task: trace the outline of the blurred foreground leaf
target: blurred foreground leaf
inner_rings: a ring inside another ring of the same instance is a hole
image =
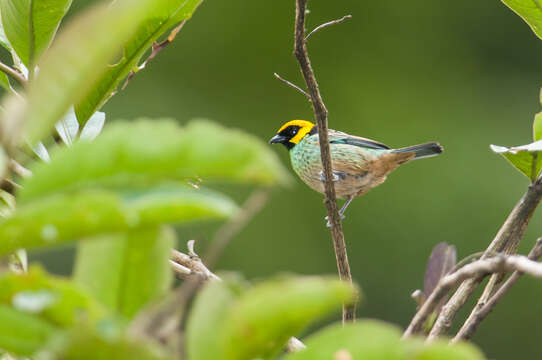
[[[290,176],[271,149],[258,139],[241,131],[229,129],[208,121],[201,120],[191,122],[182,129],[171,120],[141,120],[133,122],[117,122],[105,128],[101,135],[91,142],[78,142],[68,149],[62,149],[52,156],[51,163],[36,163],[32,169],[33,176],[25,180],[18,200],[24,202],[48,194],[92,186],[109,186],[125,188],[151,184],[164,180],[196,178],[236,181],[269,185],[289,182]]]
[[[194,306],[194,312],[190,315],[187,331],[187,343],[190,360],[239,359],[268,358],[282,350],[288,338],[297,334],[313,320],[339,308],[343,302],[352,302],[356,297],[356,290],[346,283],[335,280],[318,277],[286,277],[255,285],[244,292],[234,283],[210,283],[198,297]]]
[[[19,311],[37,316],[53,324],[65,327],[73,325],[78,320],[84,317],[87,321],[94,322],[101,319],[107,314],[104,308],[80,287],[67,280],[47,274],[39,268],[31,267],[29,272],[24,274],[4,273],[0,279],[0,304],[9,305]]]
[[[7,38],[17,54],[24,64],[29,68],[33,64],[35,59],[49,46],[53,38],[62,19],[70,7],[72,0],[0,0],[0,7],[3,27]]]
[[[345,358],[353,359],[376,360],[384,359],[389,360],[406,360],[406,352],[405,345],[400,340],[401,332],[397,327],[380,321],[372,320],[359,320],[353,324],[339,324],[330,326],[302,340],[308,348],[306,349],[286,356],[284,360],[303,360],[308,359],[313,360],[336,359],[341,357],[337,356],[342,352]]]
[[[531,28],[536,35],[540,38],[542,38],[542,5],[539,0],[500,0],[523,19]]]
[[[38,75],[29,85],[27,104],[21,102],[20,106],[26,109],[25,113],[25,131],[31,144],[34,144],[51,129],[54,124],[61,119],[71,105],[78,102],[87,95],[91,88],[107,69],[114,56],[122,54],[122,45],[145,21],[147,14],[154,11],[162,2],[153,0],[118,0],[111,4],[105,4],[92,8],[71,21],[57,37],[50,49],[39,62],[40,70]],[[15,116],[9,113],[4,116]]]
[[[74,280],[78,283],[83,285],[99,300],[110,308],[127,317],[133,316],[140,308],[164,295],[170,287],[172,279],[172,274],[169,262],[171,250],[174,246],[175,236],[173,232],[154,227],[147,229],[138,229],[123,234],[106,236],[79,244],[74,272]]]
[[[231,309],[232,305],[238,298],[242,290],[242,286],[238,280],[225,278],[225,281],[220,282],[216,281],[209,282],[198,294],[187,320],[186,335],[187,358],[190,360],[202,360],[219,359],[223,358],[223,350],[220,335],[218,331],[224,324],[228,313]]]
[[[117,88],[120,81],[128,75],[138,64],[143,54],[151,47],[152,43],[162,36],[169,28],[182,21],[190,18],[196,9],[203,0],[170,0],[166,1],[157,1],[157,6],[147,13],[137,30],[124,44],[124,49],[122,58],[113,65],[109,67],[96,83],[92,87],[86,96],[77,104],[76,108],[77,118],[81,124],[85,123],[93,113],[97,111],[110,97]]]
[[[0,304],[0,349],[5,350],[17,355],[29,356],[42,347],[55,333],[57,329],[48,322],[34,315],[19,311],[5,304]]]
[[[47,359],[78,360],[161,360],[171,359],[163,355],[163,351],[154,344],[140,340],[130,339],[112,327],[106,331],[102,329],[89,329],[82,327],[72,330],[62,337],[57,338],[55,342],[50,342],[47,347],[41,353],[45,355]]]
[[[155,193],[151,190],[138,196],[129,193],[124,199],[121,194],[103,190],[90,190],[69,194],[57,194],[19,206],[15,213],[0,223],[0,254],[8,254],[20,248],[29,248],[53,245],[96,235],[126,231],[141,226],[168,223],[176,223],[194,220],[214,218],[225,218],[234,214],[237,209],[236,205],[225,197],[208,190],[190,189],[186,186],[169,184],[166,191],[163,187],[157,188]]]
[[[485,357],[475,346],[463,343],[451,345],[444,341],[438,341],[427,345],[419,339],[400,340],[401,332],[396,326],[376,320],[360,320],[355,323],[332,325],[308,337],[304,342],[307,348],[298,352],[287,355],[283,360],[326,360],[331,359],[396,360],[481,360]]]

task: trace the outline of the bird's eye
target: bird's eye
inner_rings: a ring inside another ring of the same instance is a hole
[[[294,129],[296,128],[292,129],[291,133],[293,134],[291,135],[296,135],[298,131],[298,129]]]

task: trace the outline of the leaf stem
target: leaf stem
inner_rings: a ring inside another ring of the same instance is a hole
[[[20,85],[24,87],[26,84],[26,80],[18,71],[11,67],[1,62],[0,63],[0,71],[4,72],[4,73],[12,78],[17,81]]]

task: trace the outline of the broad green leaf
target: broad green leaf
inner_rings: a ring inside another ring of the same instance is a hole
[[[31,66],[43,51],[47,49],[53,38],[62,19],[68,10],[71,4],[72,0],[1,0],[0,5],[3,27],[6,35],[17,54],[26,66]]]
[[[189,221],[228,217],[234,215],[237,208],[232,202],[223,196],[205,189],[191,189],[183,185],[168,184],[154,189],[149,189],[147,193],[118,193],[102,190],[89,190],[82,192],[54,195],[19,206],[14,214],[0,223],[0,254],[7,254],[19,248],[27,248],[47,246],[73,241],[86,237],[129,230],[145,225],[157,225],[165,223],[180,223]]]
[[[124,45],[124,50],[122,58],[108,69],[93,86],[86,96],[77,104],[76,109],[77,117],[80,123],[84,124],[89,118],[94,113],[109,99],[118,86],[121,80],[125,78],[129,73],[133,69],[137,66],[143,54],[151,47],[152,43],[158,39],[169,29],[176,24],[182,21],[190,18],[202,0],[168,0],[166,1],[159,1],[160,5],[147,13],[146,17],[142,20],[137,32],[127,39]]]
[[[148,13],[154,11],[162,2],[154,0],[118,0],[111,4],[104,4],[94,7],[71,21],[56,38],[52,46],[39,61],[40,72],[29,85],[27,104],[20,104],[27,111],[22,114],[24,118],[26,134],[31,144],[35,143],[50,131],[52,126],[64,115],[71,105],[77,103],[88,94],[93,85],[107,69],[115,56],[121,56],[123,43],[144,23]],[[14,116],[8,113],[4,116]],[[41,0],[45,3],[50,0]]]
[[[12,52],[12,50],[13,50],[5,33],[3,25],[1,22],[1,6],[0,9],[0,46],[4,47],[8,52]]]
[[[4,72],[0,72],[0,87],[7,91],[10,91],[11,89],[8,77]]]
[[[44,345],[56,332],[57,328],[45,320],[34,315],[19,311],[5,304],[0,304],[0,349],[5,350],[17,355],[26,356],[30,356]]]
[[[222,353],[221,334],[218,330],[224,326],[229,311],[242,292],[242,286],[239,280],[230,279],[226,278],[221,282],[216,281],[208,282],[205,286],[198,294],[191,309],[187,322],[186,331],[186,346],[187,358],[190,360],[210,360],[221,359],[223,355]]]
[[[205,180],[225,180],[269,185],[288,182],[291,178],[274,153],[265,143],[254,137],[237,130],[228,129],[211,122],[202,120],[190,122],[184,129],[172,121],[164,120],[140,120],[132,122],[115,122],[105,128],[101,135],[91,142],[78,142],[68,149],[64,148],[51,155],[52,159],[51,163],[37,163],[31,169],[34,175],[23,182],[23,188],[19,193],[19,201],[24,202],[44,195],[92,186],[104,186],[125,188],[151,184],[159,181],[176,179],[201,178]]]
[[[26,274],[5,273],[0,279],[0,304],[8,305],[21,312],[37,316],[55,325],[66,327],[74,324],[84,317],[87,321],[95,322],[105,317],[107,313],[103,306],[90,297],[88,293],[68,280],[46,274],[43,270],[32,266]]]
[[[172,359],[164,355],[164,351],[155,344],[147,342],[142,339],[130,339],[121,331],[111,326],[109,331],[98,331],[101,329],[87,328],[80,326],[56,341],[48,343],[43,352],[47,359],[80,360],[161,360]]]
[[[539,0],[500,0],[523,19],[531,28],[536,35],[540,38],[542,38],[542,2]]]
[[[416,351],[416,355],[411,358],[414,360],[483,360],[485,358],[481,351],[475,346],[469,343],[459,343],[451,345],[446,340],[438,340],[426,345],[422,344]]]
[[[542,112],[538,112],[535,116],[533,123],[533,141],[537,141],[542,139]]]
[[[120,197],[112,193],[101,191],[90,191],[83,193],[51,196],[17,208],[14,214],[0,223],[0,254],[8,254],[20,248],[30,248],[57,244],[78,239],[78,238],[107,232],[123,231],[138,224],[137,214],[123,207]]]
[[[123,234],[106,236],[96,240],[83,242],[79,245],[74,273],[74,280],[89,289],[94,296],[110,308],[127,317],[131,317],[139,310],[150,302],[156,300],[165,295],[171,286],[172,274],[169,262],[170,254],[175,242],[174,232],[164,228],[153,227],[148,229],[140,228]]]
[[[224,358],[230,360],[241,359],[266,358],[280,351],[289,338],[296,335],[313,320],[341,307],[342,303],[353,302],[356,298],[356,290],[345,282],[317,277],[301,277],[299,278],[287,278],[264,282],[249,289],[233,304],[226,318],[224,327],[218,332],[222,334],[222,342]]]
[[[376,360],[386,359],[387,360],[407,360],[407,348],[404,342],[400,340],[401,332],[397,327],[377,320],[359,320],[355,323],[343,324],[338,324],[330,326],[314,334],[303,340],[307,348],[298,352],[287,355],[283,360],[308,360],[351,359]],[[342,358],[339,354],[343,354]]]
[[[512,165],[532,181],[535,181],[539,174],[542,168],[542,140],[540,140],[529,144],[510,148],[501,146],[490,145],[491,150],[507,159]]]

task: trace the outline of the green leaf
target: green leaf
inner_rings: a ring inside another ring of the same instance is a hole
[[[540,38],[542,38],[542,3],[538,0],[500,0],[525,21],[531,28],[534,33]]]
[[[10,272],[5,273],[0,279],[0,304],[9,305],[21,312],[39,317],[55,325],[65,327],[73,325],[83,317],[89,322],[97,322],[108,314],[103,306],[97,302],[82,289],[67,280],[47,274],[39,268],[33,266],[26,274],[17,274]]]
[[[226,218],[234,214],[237,208],[234,203],[219,195],[208,190],[189,189],[185,186],[169,184],[137,195],[99,190],[89,190],[82,192],[54,195],[19,206],[14,214],[0,223],[0,254],[8,254],[19,248],[28,248],[48,246],[102,234],[121,232],[145,225],[157,225],[165,223],[175,223],[216,218]],[[123,200],[122,195],[126,196]]]
[[[0,88],[1,86],[4,90],[9,91],[11,90],[11,88],[8,77],[5,73],[1,72],[0,73]]]
[[[117,312],[127,317],[131,317],[144,306],[166,294],[171,285],[172,279],[172,274],[169,262],[170,254],[175,242],[175,235],[173,231],[155,227],[146,229],[141,228],[121,235],[103,237],[97,240],[83,242],[79,245],[74,273],[74,280],[89,289],[96,298]]]
[[[43,51],[47,49],[51,42],[55,34],[62,19],[67,12],[71,4],[72,0],[0,0],[0,7],[5,34],[19,57],[26,66],[30,67]]]
[[[5,33],[4,28],[1,17],[0,18],[0,45],[5,48],[8,52],[11,52],[13,50]],[[0,15],[1,13],[1,3],[0,5]]]
[[[481,351],[475,346],[469,343],[459,343],[451,345],[446,340],[438,340],[426,345],[422,344],[418,349],[416,355],[412,358],[415,360],[483,360],[485,358]]]
[[[43,352],[51,359],[74,360],[152,360],[165,360],[170,358],[165,356],[163,351],[154,344],[147,342],[142,339],[130,339],[112,325],[108,331],[99,331],[99,329],[87,328],[80,326],[53,342],[48,343]]]
[[[111,4],[105,4],[94,7],[70,22],[56,38],[52,46],[39,61],[40,70],[38,75],[29,85],[27,105],[21,104],[22,108],[27,110],[22,115],[25,119],[25,129],[29,142],[34,144],[50,131],[52,126],[66,113],[69,107],[84,98],[97,81],[108,68],[110,62],[114,60],[115,55],[119,56],[122,52],[122,45],[145,22],[148,13],[153,12],[162,3],[154,0],[118,0]],[[42,0],[44,4],[51,0]],[[4,116],[14,116],[8,113]]]
[[[287,182],[291,179],[273,151],[260,140],[241,131],[228,129],[212,122],[200,120],[191,122],[183,129],[171,120],[140,120],[133,122],[116,122],[106,127],[100,136],[91,142],[78,142],[68,149],[64,148],[51,155],[52,159],[51,163],[35,163],[31,169],[34,175],[23,182],[23,188],[19,193],[19,201],[24,202],[48,194],[93,186],[104,186],[122,188],[146,185],[165,180],[197,178],[246,182],[268,185]]]
[[[80,123],[84,124],[94,112],[100,109],[103,104],[110,98],[112,94],[117,88],[121,80],[126,77],[133,68],[137,66],[143,54],[151,47],[152,43],[161,37],[169,28],[182,21],[190,18],[202,0],[170,0],[166,1],[159,1],[160,5],[148,12],[146,18],[142,20],[137,32],[132,35],[125,43],[124,48],[123,57],[106,71],[83,99],[77,104],[76,109],[77,117]]]
[[[44,345],[55,333],[57,329],[48,322],[36,316],[20,311],[16,310],[5,304],[0,304],[0,349],[5,350],[17,355],[26,356],[30,356]]]
[[[330,312],[339,309],[342,303],[354,302],[356,295],[356,290],[346,283],[340,281],[318,277],[300,277],[298,278],[287,278],[264,282],[246,291],[232,307],[224,322],[224,327],[218,332],[222,334],[223,355],[225,359],[243,359],[266,358],[282,350],[289,337],[296,335],[313,320]]]
[[[510,148],[502,146],[490,145],[491,150],[507,159],[514,167],[534,182],[540,173],[542,166],[542,154],[539,153],[542,151],[542,140],[540,140],[530,144],[514,147],[510,147]]]
[[[538,112],[535,116],[533,123],[533,141],[537,141],[542,139],[542,112]]]
[[[401,332],[397,327],[377,320],[360,320],[355,323],[332,325],[318,332],[303,340],[307,348],[298,352],[290,354],[283,359],[286,360],[324,360],[341,358],[340,354],[345,354],[342,358],[353,359],[375,360],[379,359],[394,360],[403,360],[407,359],[407,349],[404,343],[400,340]]]
[[[190,360],[213,360],[222,358],[222,346],[219,329],[224,326],[228,313],[234,303],[239,297],[243,287],[239,279],[224,278],[222,282],[216,281],[208,282],[202,290],[197,295],[187,321],[186,330],[186,344],[187,358]]]

